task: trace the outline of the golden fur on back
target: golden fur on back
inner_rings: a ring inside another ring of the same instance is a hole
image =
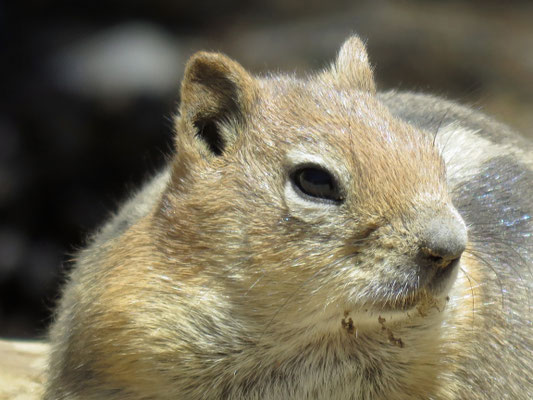
[[[304,78],[276,75],[256,78],[224,55],[198,52],[188,63],[181,89],[181,103],[176,123],[176,153],[170,165],[121,209],[79,256],[51,330],[52,351],[46,399],[482,399],[531,398],[531,312],[528,302],[531,283],[533,188],[531,145],[495,122],[459,106],[429,96],[395,93],[377,94],[363,43],[354,36],[343,45],[336,61],[330,69]],[[294,177],[307,168],[326,170],[340,190],[334,202],[301,192]],[[467,234],[469,243],[458,261]],[[445,250],[456,254],[446,260]],[[437,278],[445,269],[449,277]]]

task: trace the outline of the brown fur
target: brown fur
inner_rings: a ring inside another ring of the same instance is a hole
[[[518,369],[530,374],[530,325],[523,326],[523,344],[507,342],[504,309],[487,332],[495,305],[492,284],[486,283],[488,275],[501,273],[491,252],[478,246],[469,213],[474,213],[460,191],[480,169],[464,167],[461,171],[471,176],[446,175],[454,161],[443,148],[449,138],[437,138],[403,114],[409,111],[394,94],[377,96],[365,49],[359,39],[353,37],[344,44],[333,68],[305,79],[283,76],[253,77],[239,65],[221,54],[199,53],[188,62],[182,86],[182,102],[176,124],[176,154],[169,169],[133,199],[81,255],[67,287],[51,335],[53,346],[46,400],[57,399],[427,399],[479,398],[529,398]],[[462,215],[473,234],[450,292],[434,293],[415,280],[422,276],[411,263],[422,250],[421,238],[433,219],[463,222],[452,202],[466,205]],[[299,198],[287,179],[293,167],[302,163],[318,163],[332,172],[343,188],[341,205],[321,204]],[[503,362],[518,364],[506,378],[508,390],[485,387],[497,366],[473,365],[482,352],[492,364],[499,362],[499,351],[509,345],[517,346],[518,357]],[[523,149],[520,156],[511,145],[486,159],[512,154],[526,174],[531,169],[522,162],[530,153]],[[463,133],[475,148],[478,138],[465,120],[454,132]],[[517,256],[504,249],[518,263],[531,264],[526,241]],[[519,309],[513,305],[511,310],[530,320],[530,308]],[[528,296],[528,281],[521,280],[519,289]],[[531,224],[519,227],[524,237],[531,231]],[[522,204],[525,213],[531,211],[531,201]],[[471,367],[482,370],[467,376]]]

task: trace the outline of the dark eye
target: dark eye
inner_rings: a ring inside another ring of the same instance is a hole
[[[331,201],[338,203],[342,201],[342,197],[339,188],[335,179],[329,172],[319,167],[310,166],[296,169],[291,175],[291,179],[296,188],[302,193],[311,197],[323,200]]]

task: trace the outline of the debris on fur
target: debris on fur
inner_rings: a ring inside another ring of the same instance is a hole
[[[401,338],[396,338],[392,332],[389,328],[385,326],[386,319],[381,317],[382,316],[378,316],[378,321],[381,326],[383,331],[385,331],[388,335],[388,339],[390,343],[403,349],[404,345],[404,344]]]
[[[341,324],[344,329],[350,334],[354,334],[355,333],[355,329],[352,318],[350,316],[347,320],[347,315],[345,312],[345,318],[342,319]]]

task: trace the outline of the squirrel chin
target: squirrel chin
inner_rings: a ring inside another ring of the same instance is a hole
[[[415,303],[411,304],[407,307],[387,308],[380,308],[375,305],[371,308],[359,309],[346,309],[341,320],[341,326],[349,331],[356,330],[360,333],[368,331],[373,331],[377,328],[386,328],[406,326],[412,323],[418,325],[423,324],[425,319],[428,324],[432,324],[436,318],[440,318],[444,311],[449,298],[448,296],[440,297],[425,296],[424,298]]]
[[[348,305],[343,313],[344,318],[351,317],[353,321],[357,321],[358,325],[372,327],[380,325],[379,319],[384,318],[390,322],[407,322],[419,317],[425,318],[431,315],[443,313],[450,298],[447,291],[442,291],[437,294],[427,290],[422,290],[403,298],[398,298],[393,301],[381,302],[376,301],[371,304],[363,305]]]

